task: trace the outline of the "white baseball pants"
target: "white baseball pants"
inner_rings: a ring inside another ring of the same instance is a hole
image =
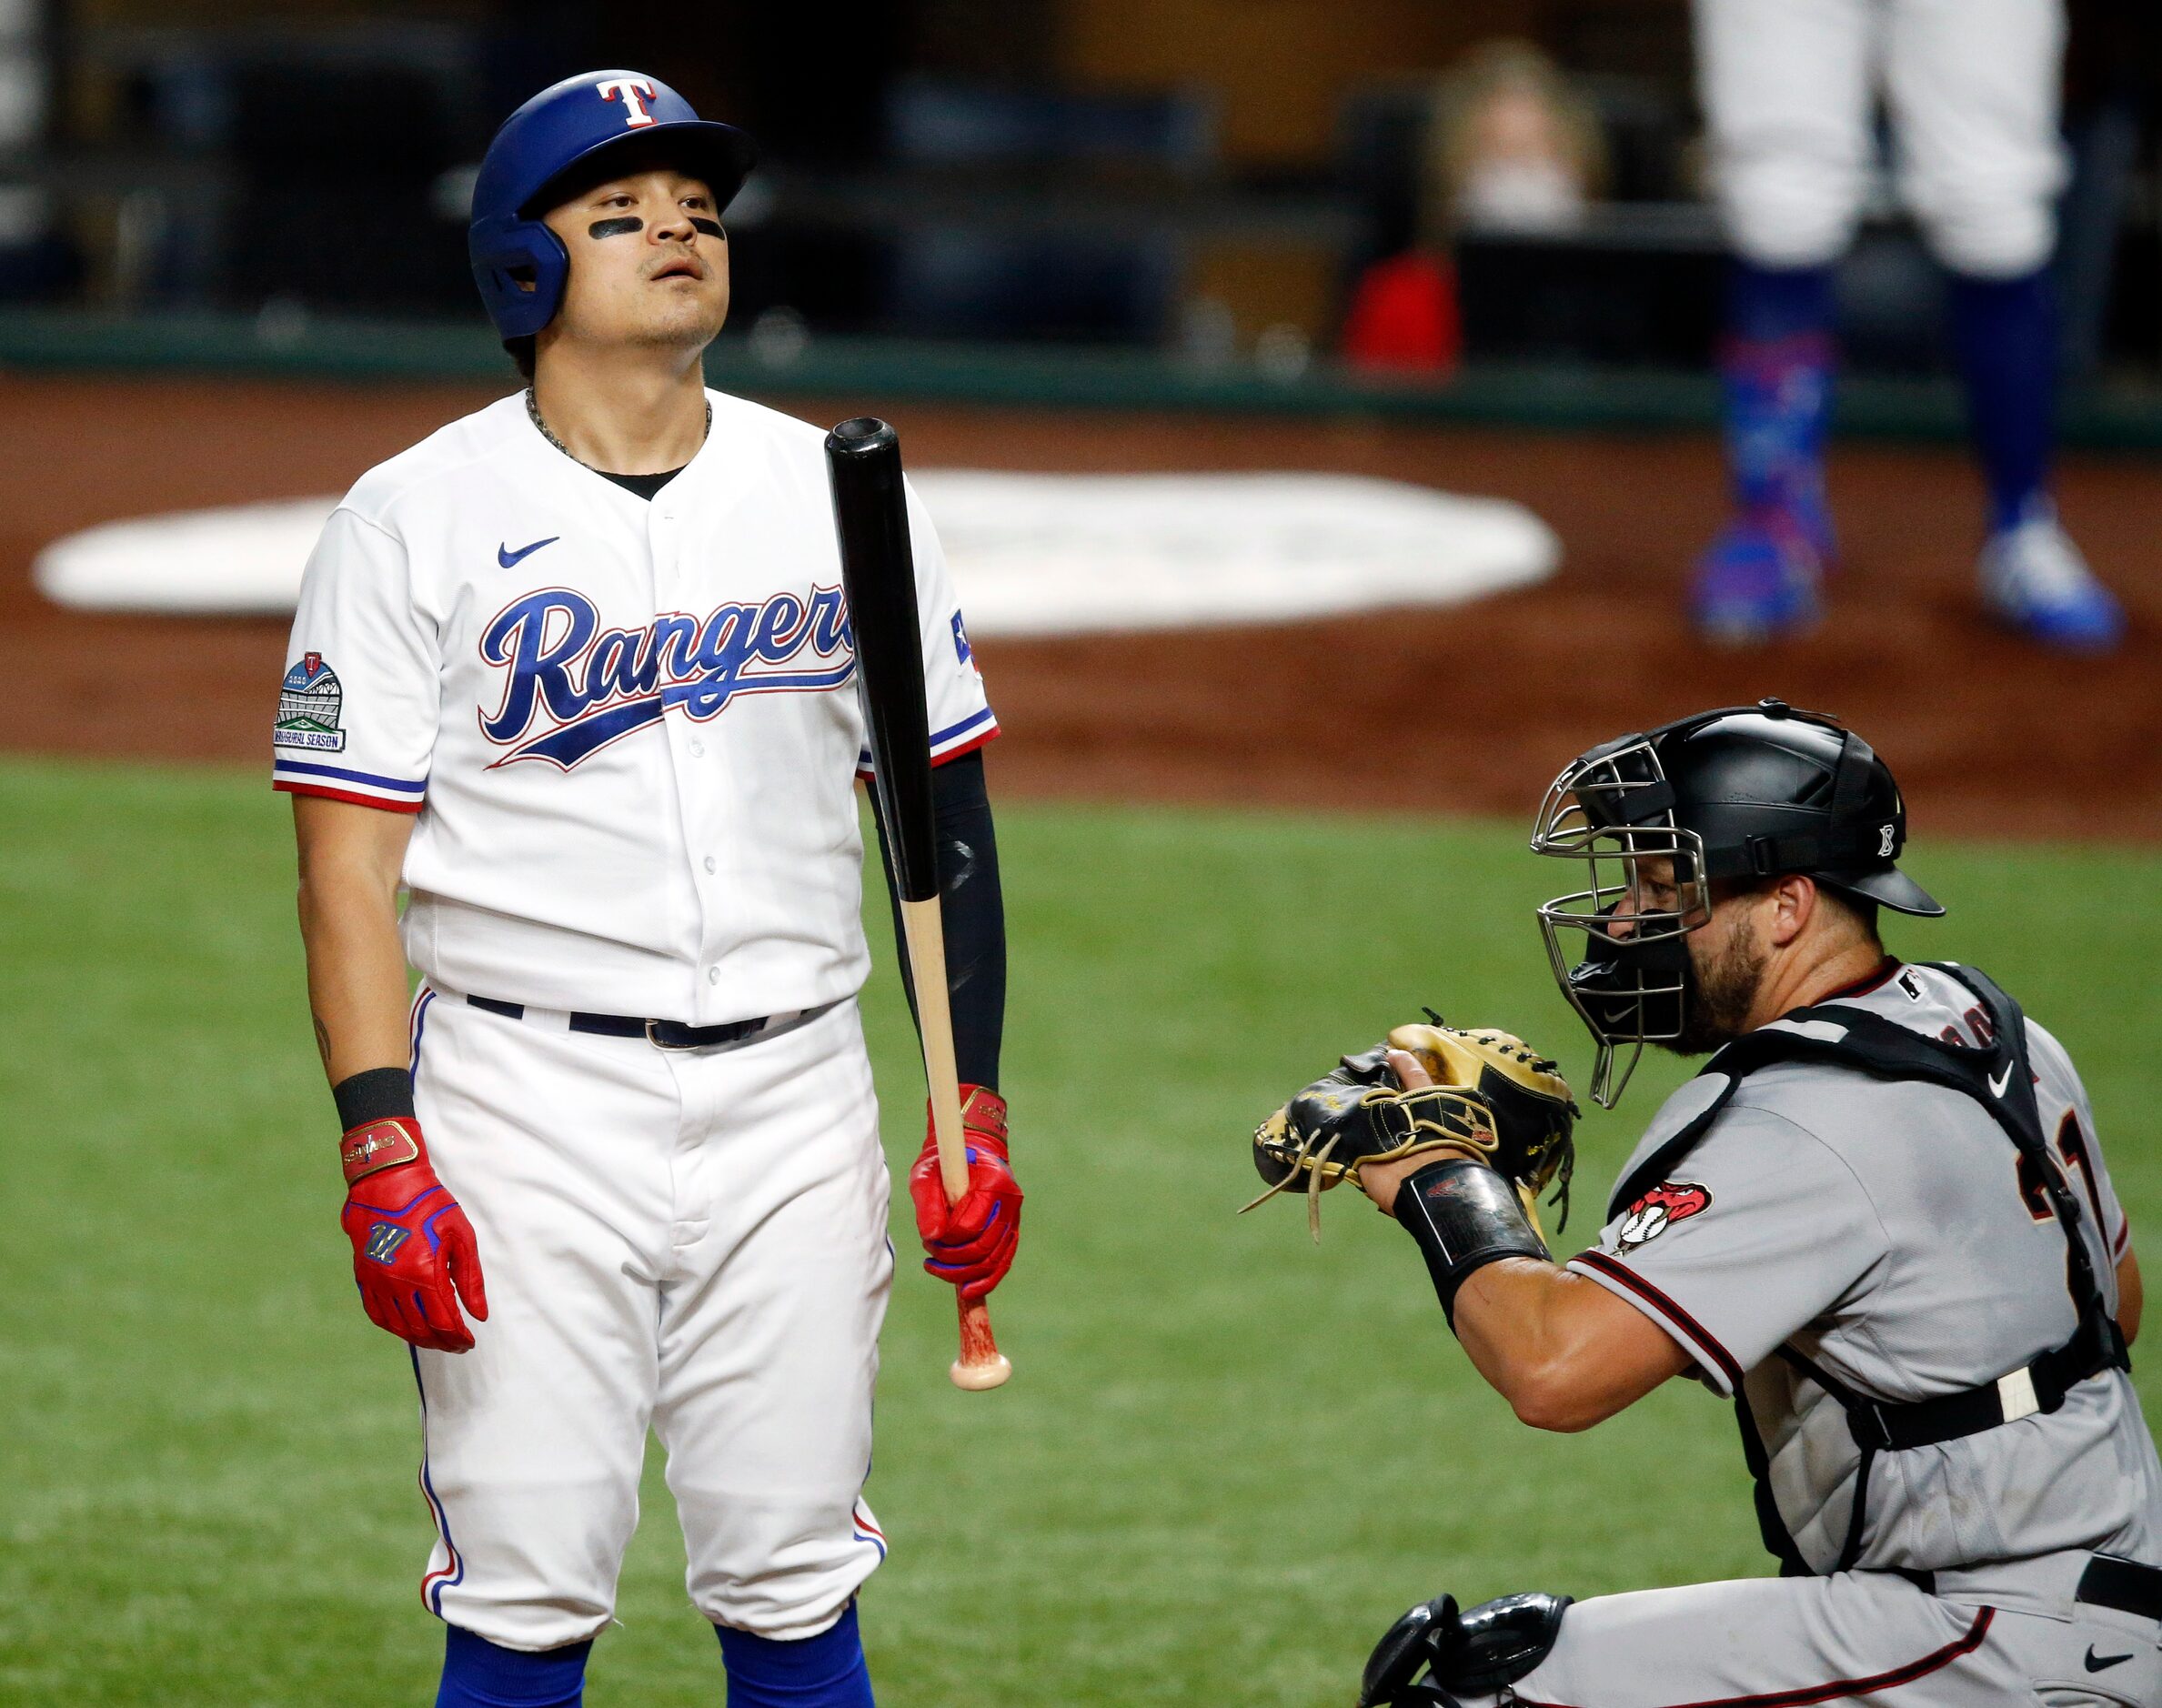
[[[2022,276],[2046,263],[2055,244],[2054,200],[2066,172],[2057,120],[2064,34],[2063,0],[1694,0],[1700,96],[1708,119],[1715,184],[1733,243],[1749,261],[1784,269],[1828,264],[1848,246],[1873,178],[1875,98],[1881,86],[1893,119],[1899,191],[1937,258],[1949,268],[1981,278]]]
[[[2157,1622],[2085,1603],[2067,1603],[2069,1618],[1958,1603],[1931,1596],[1895,1573],[1852,1572],[1826,1577],[1744,1580],[1598,1597],[1577,1603],[1564,1613],[1556,1646],[1544,1662],[1499,1697],[1464,1699],[1470,1708],[1781,1708],[1820,1703],[1864,1708],[2147,1708],[2162,1702],[2162,1660]]]
[[[813,1636],[834,1623],[886,1550],[860,1490],[869,1470],[877,1344],[895,1265],[886,1230],[889,1186],[857,1008],[846,1002],[793,1030],[729,1050],[669,1052],[644,1041],[568,1032],[563,1016],[501,1017],[424,988],[415,1010],[417,1110],[439,1173],[475,1224],[491,1311],[468,1354],[416,1353],[425,1432],[422,1484],[438,1529],[422,1593],[438,1616],[506,1647],[536,1652],[593,1637],[611,1618],[618,1570],[638,1517],[638,1490],[649,1425],[662,1443],[688,1552],[689,1599],[707,1619],[780,1640]]]

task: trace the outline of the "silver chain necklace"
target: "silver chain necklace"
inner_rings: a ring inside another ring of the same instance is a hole
[[[551,430],[539,412],[534,389],[528,386],[524,394],[527,413],[532,424],[548,444],[566,457],[590,469],[594,467],[576,456]],[[712,417],[711,403],[709,397],[705,404],[705,418],[700,442],[709,436]]]

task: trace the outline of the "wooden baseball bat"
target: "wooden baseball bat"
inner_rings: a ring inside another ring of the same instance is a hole
[[[844,583],[874,764],[873,788],[890,842],[891,880],[902,922],[924,1061],[941,1182],[950,1203],[964,1195],[968,1176],[943,943],[931,794],[929,723],[922,663],[922,640],[898,437],[888,424],[860,417],[838,425],[825,441]],[[995,1342],[985,1301],[960,1305],[960,1354],[949,1371],[955,1385],[973,1392],[996,1388],[1010,1379],[1012,1368]]]

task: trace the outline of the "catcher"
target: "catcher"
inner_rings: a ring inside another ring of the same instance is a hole
[[[1890,772],[1857,734],[1771,700],[1690,718],[1593,749],[1562,773],[1540,814],[1533,851],[1585,863],[1587,883],[1538,910],[1556,978],[1599,1046],[1593,1094],[1611,1108],[1646,1042],[1712,1060],[1661,1109],[1622,1176],[1595,1247],[1556,1265],[1532,1214],[1533,1194],[1568,1175],[1574,1105],[1554,1067],[1505,1034],[1408,1026],[1297,1096],[1256,1133],[1256,1161],[1272,1191],[1353,1181],[1418,1243],[1453,1329],[1481,1375],[1534,1428],[1589,1429],[1680,1373],[1735,1402],[1764,1537],[1782,1575],[1593,1598],[1517,1593],[1463,1611],[1446,1594],[1410,1610],[1373,1651],[1359,1701],[1444,1708],[1774,1708],[1800,1703],[2137,1705],[2162,1702],[2162,1469],[2127,1374],[2141,1281],[2083,1086],[2066,1050],[1983,973],[1951,962],[1903,965],[1882,948],[1878,909],[1931,917],[1945,910],[1898,867],[1906,814]],[[1574,931],[1586,950],[1572,967],[1563,934]]]

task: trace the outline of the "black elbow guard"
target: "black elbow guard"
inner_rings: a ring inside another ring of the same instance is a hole
[[[1551,1258],[1544,1241],[1533,1227],[1515,1187],[1488,1165],[1452,1155],[1425,1166],[1403,1180],[1394,1201],[1393,1215],[1419,1245],[1433,1278],[1439,1300],[1453,1332],[1453,1302],[1460,1287],[1472,1273],[1487,1263],[1509,1257]]]

